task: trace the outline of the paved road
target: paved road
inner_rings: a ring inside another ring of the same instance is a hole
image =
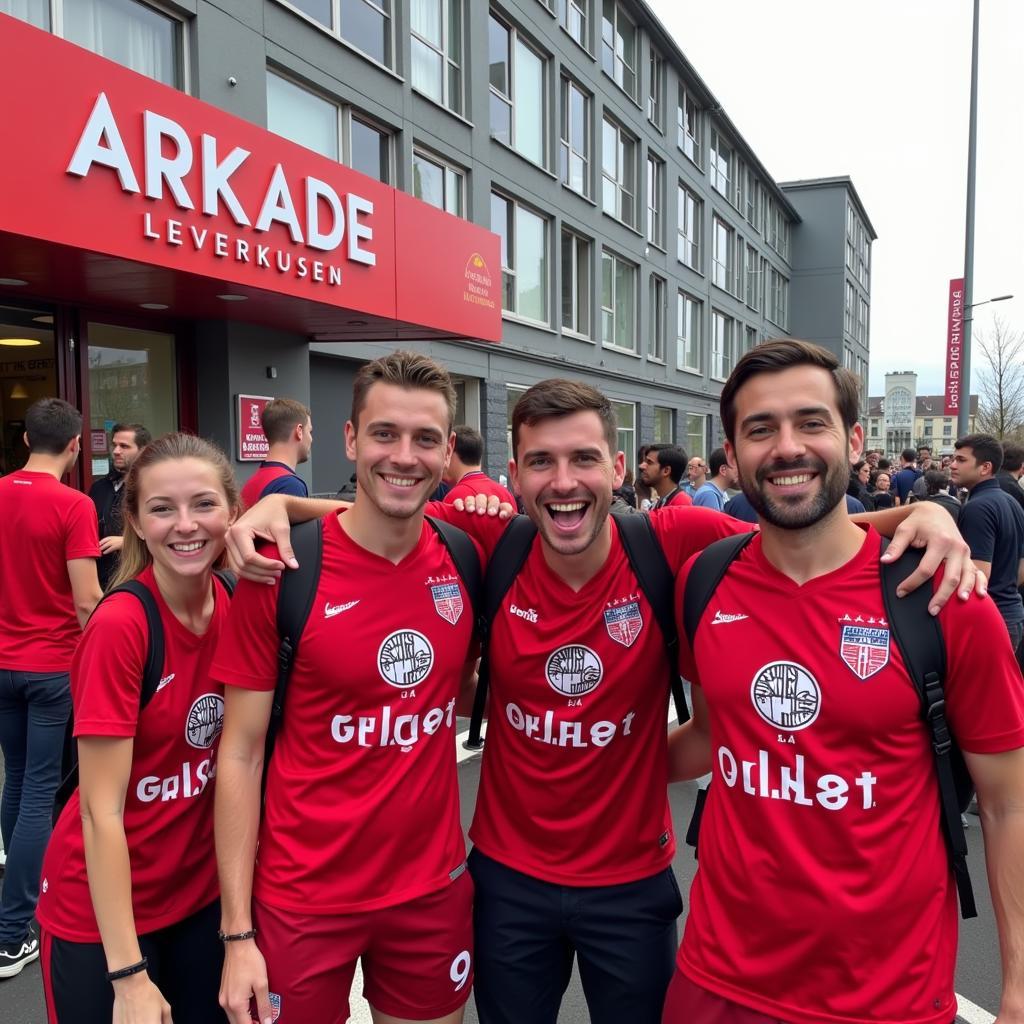
[[[995,925],[989,898],[978,819],[969,815],[972,826],[968,833],[972,871],[979,907],[979,918],[962,924],[956,984],[958,994],[968,1002],[962,1003],[959,1020],[967,1024],[991,1024],[998,1008],[1000,969]],[[0,982],[0,1023],[5,1024],[46,1024],[38,964],[33,964],[15,979]],[[459,774],[464,826],[468,828],[475,800],[479,776],[479,756],[469,756],[460,748]],[[578,977],[576,972],[564,1000],[558,1024],[590,1024]],[[694,787],[688,783],[672,787],[671,800],[677,833],[684,833],[693,805]],[[673,865],[684,894],[688,891],[695,864],[690,849],[684,846],[677,854]],[[369,1024],[371,1018],[362,999],[353,998],[350,1024]],[[471,999],[466,1015],[466,1024],[479,1024]]]

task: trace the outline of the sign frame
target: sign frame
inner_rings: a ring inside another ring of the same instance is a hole
[[[236,462],[263,462],[269,454],[269,444],[258,419],[267,405],[274,400],[274,396],[251,395],[238,393],[235,404],[237,445],[236,452]]]

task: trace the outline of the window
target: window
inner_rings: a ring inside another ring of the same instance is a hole
[[[602,164],[603,185],[602,194],[602,207],[604,212],[630,226],[636,226],[636,206],[637,144],[620,126],[606,117],[603,121]]]
[[[414,148],[412,164],[413,180],[413,193],[415,197],[456,216],[464,216],[465,172],[434,155]]]
[[[757,230],[760,220],[760,212],[761,186],[757,180],[756,173],[748,166],[745,170],[745,183],[744,187],[746,207],[746,218],[749,224]]]
[[[587,337],[592,337],[591,322],[591,276],[592,242],[570,231],[563,229],[561,236],[561,258],[562,278],[561,285],[562,307],[562,326],[564,330]]]
[[[701,316],[702,307],[699,300],[683,292],[679,292],[677,302],[677,369],[691,372],[702,373]]]
[[[769,299],[766,314],[769,320],[785,331],[787,327],[788,288],[789,284],[788,279],[772,266],[769,270]]]
[[[844,328],[846,333],[851,337],[855,336],[855,322],[857,297],[854,285],[849,281],[845,281],[845,288],[844,317]]]
[[[680,184],[678,190],[677,256],[679,261],[694,270],[700,272],[700,225],[702,213],[701,201],[684,186]]]
[[[503,23],[492,14],[489,20],[490,117],[491,135],[536,164],[546,167],[545,59],[521,38],[519,32]]]
[[[735,322],[731,317],[717,311],[712,311],[711,362],[711,377],[721,380],[727,379],[732,370],[734,364]]]
[[[637,309],[636,300],[636,284],[637,268],[608,251],[602,251],[602,343],[635,352],[637,348],[636,339]]]
[[[340,27],[339,36],[381,64],[390,67],[392,63],[391,28],[391,0],[339,0]]]
[[[591,0],[558,0],[558,17],[560,23],[574,40],[583,47],[587,49],[587,31],[588,17],[587,12]]]
[[[735,265],[735,241],[733,229],[717,216],[713,216],[712,282],[719,287],[730,291],[734,285]]]
[[[561,121],[560,176],[563,184],[580,194],[589,197],[590,193],[591,123],[591,98],[573,81],[567,78],[561,78]]]
[[[858,296],[857,311],[857,322],[856,339],[862,344],[867,346],[868,340],[868,302],[863,298]]]
[[[391,180],[390,163],[391,137],[388,132],[356,116],[352,116],[350,126],[350,143],[347,163],[354,169],[385,183]]]
[[[772,197],[766,195],[763,210],[764,236],[769,245],[784,258],[788,259],[789,249],[789,235],[790,225],[782,208]]]
[[[951,438],[953,428],[952,423],[944,420],[943,429],[943,438]]]
[[[711,133],[710,156],[710,163],[711,183],[713,188],[728,199],[730,203],[734,203],[733,184],[733,177],[735,172],[733,151],[724,140],[716,129],[712,129]]]
[[[757,346],[757,332],[754,327],[746,326],[745,331],[744,352],[748,352]]]
[[[665,61],[652,45],[650,49],[649,68],[648,118],[660,131],[664,131],[664,99],[665,77]]]
[[[52,5],[44,0],[0,0],[0,10],[25,20],[38,27],[51,30],[54,23],[61,24],[64,38],[169,86],[184,88],[184,27],[181,21],[135,0],[54,0]]]
[[[503,310],[518,316],[546,324],[548,320],[548,223],[546,219],[518,202],[498,193],[491,193],[491,228],[501,239],[501,255],[503,275]]]
[[[675,436],[675,410],[670,407],[664,407],[654,406],[654,443],[674,444]]]
[[[513,457],[512,432],[512,425],[514,410],[517,403],[524,393],[528,390],[525,386],[508,384],[506,388],[507,439],[507,454],[510,461]]]
[[[650,306],[649,329],[647,355],[649,359],[659,362],[665,362],[665,334],[667,307],[667,282],[656,275],[651,275],[650,282]]]
[[[628,18],[620,5],[613,0],[603,0],[601,63],[604,71],[634,100],[638,99],[638,85],[637,78],[639,33],[633,22]]]
[[[745,274],[746,278],[745,297],[746,305],[755,310],[760,310],[758,280],[758,252],[753,246],[747,245],[746,251]]]
[[[679,85],[677,119],[677,146],[696,166],[701,166],[702,161],[700,123],[700,109],[684,85]]]
[[[687,426],[686,443],[686,450],[689,457],[698,456],[706,459],[707,442],[706,437],[706,424],[707,416],[703,414],[687,414],[686,419]]]
[[[624,452],[626,458],[625,462],[626,466],[632,466],[636,464],[636,445],[635,441],[636,429],[636,407],[634,403],[616,402],[612,401],[611,405],[615,413],[618,426],[618,449]]]
[[[413,88],[460,115],[463,109],[462,64],[463,30],[462,0],[411,0],[411,79]]]
[[[665,163],[650,153],[647,159],[647,240],[660,248],[664,249],[664,193]]]

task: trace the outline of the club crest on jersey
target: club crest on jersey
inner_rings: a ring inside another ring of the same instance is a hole
[[[873,626],[843,625],[841,631],[840,655],[843,661],[859,679],[866,680],[886,666],[889,660],[890,629]]]
[[[454,582],[430,586],[435,609],[440,616],[453,625],[457,624],[463,612],[464,604],[459,584]]]
[[[821,703],[821,689],[813,676],[805,667],[786,661],[768,663],[756,673],[751,686],[751,698],[757,712],[762,719],[779,729],[790,731],[802,730],[813,723],[818,715]]]
[[[272,992],[268,992],[268,1000],[271,1010],[271,1021],[275,1022],[279,1019],[281,1012],[281,996]]]
[[[197,749],[209,749],[222,730],[223,725],[224,703],[222,696],[218,694],[208,693],[197,698],[193,703],[186,717],[185,738],[189,745]]]
[[[545,669],[545,675],[550,686],[560,694],[570,697],[579,697],[593,691],[600,684],[603,674],[603,666],[598,655],[588,647],[581,645],[566,645],[555,650],[548,658]]]
[[[423,634],[411,629],[394,631],[382,643],[378,652],[378,668],[382,678],[392,686],[403,689],[414,686],[426,678],[432,668],[434,660],[434,651],[429,641]]]
[[[628,648],[632,645],[639,635],[643,627],[643,620],[638,599],[604,609],[604,620],[608,634],[614,641]]]

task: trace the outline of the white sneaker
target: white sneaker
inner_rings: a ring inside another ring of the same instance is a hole
[[[39,941],[30,929],[28,936],[20,944],[12,945],[0,945],[0,978],[9,978],[20,974],[24,967],[39,957]]]

